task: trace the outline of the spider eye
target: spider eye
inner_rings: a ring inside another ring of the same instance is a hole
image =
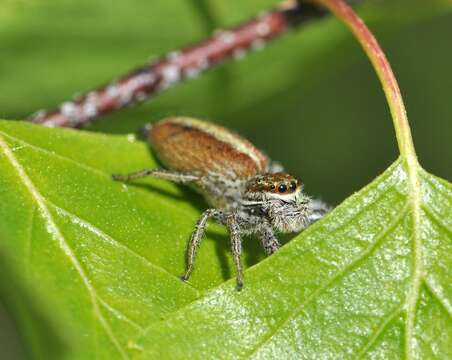
[[[287,188],[288,187],[284,184],[280,184],[278,188],[279,193],[283,193],[286,192]]]
[[[293,191],[295,191],[297,187],[297,185],[295,181],[292,181],[290,185],[290,189]]]
[[[275,189],[275,185],[273,184],[271,184],[270,187],[271,190],[274,190]]]

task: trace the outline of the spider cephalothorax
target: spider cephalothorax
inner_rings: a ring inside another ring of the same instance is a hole
[[[269,256],[281,246],[273,232],[292,232],[299,231],[321,217],[329,210],[327,206],[318,200],[312,200],[303,193],[300,181],[288,174],[281,171],[281,166],[273,163],[247,140],[237,134],[222,127],[198,120],[187,118],[169,118],[147,128],[148,141],[159,158],[168,169],[148,169],[127,175],[115,175],[113,179],[126,181],[145,176],[153,176],[179,183],[189,184],[201,193],[212,208],[204,211],[197,224],[189,242],[186,271],[182,278],[187,281],[194,268],[194,263],[197,249],[203,236],[208,219],[212,218],[226,226],[230,232],[232,252],[237,271],[237,284],[239,289],[243,284],[243,277],[241,261],[241,238],[243,234],[253,234],[258,237],[265,251]]]
[[[247,182],[246,190],[248,194],[254,193],[258,194],[261,193],[272,194],[276,194],[283,197],[287,195],[293,194],[301,189],[301,184],[298,179],[286,173],[280,172],[275,173],[268,173],[256,176]]]
[[[309,217],[312,212],[308,206],[310,199],[302,191],[302,186],[299,180],[287,173],[279,172],[277,173],[269,173],[256,176],[247,183],[245,194],[245,200],[261,209],[262,214],[265,214],[272,227],[281,232],[296,232],[306,227],[309,222]]]

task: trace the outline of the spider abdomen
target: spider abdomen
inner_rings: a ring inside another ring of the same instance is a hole
[[[267,172],[269,162],[266,156],[247,140],[239,135],[223,127],[195,119],[183,117],[167,118],[154,124],[148,132],[148,139],[154,151],[159,159],[167,168],[181,172],[206,174],[213,173],[233,179],[249,179],[257,174]]]

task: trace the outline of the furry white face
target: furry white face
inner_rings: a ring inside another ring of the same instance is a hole
[[[309,206],[310,198],[303,194],[301,184],[297,179],[286,173],[276,173],[274,174],[268,174],[260,175],[250,180],[247,186],[245,197],[251,203],[260,207],[267,217],[273,228],[281,232],[294,232],[299,231],[307,226],[310,212]]]
[[[306,196],[300,190],[295,193],[290,195],[275,197],[272,196],[268,201],[263,204],[263,209],[268,215],[269,220],[274,228],[281,232],[296,232],[301,230],[307,226],[310,212],[309,207],[310,198]]]

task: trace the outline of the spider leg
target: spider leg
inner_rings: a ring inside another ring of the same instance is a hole
[[[187,249],[187,265],[186,270],[184,274],[181,278],[183,281],[187,281],[194,269],[195,260],[198,248],[204,234],[206,225],[209,218],[214,217],[218,220],[221,220],[224,216],[223,212],[216,209],[209,209],[204,211],[197,223],[189,241]]]
[[[283,172],[284,170],[284,168],[282,164],[276,161],[270,161],[269,169],[269,173],[274,173]]]
[[[116,174],[112,175],[113,180],[126,182],[140,178],[144,177],[151,176],[163,179],[182,184],[196,181],[200,180],[200,176],[194,174],[177,172],[164,169],[144,169],[139,171],[127,174]]]
[[[244,282],[243,269],[241,261],[241,254],[242,250],[241,241],[241,233],[237,218],[233,213],[227,217],[226,222],[230,235],[231,243],[231,247],[234,261],[236,268],[236,282],[237,290],[240,291],[243,287]]]
[[[272,254],[279,249],[281,245],[276,237],[270,224],[266,224],[266,225],[261,227],[257,233],[257,235],[260,240],[263,247],[267,256]]]
[[[309,208],[311,212],[308,218],[308,224],[311,224],[324,216],[333,209],[333,208],[322,201],[317,199],[312,199],[309,204]]]

